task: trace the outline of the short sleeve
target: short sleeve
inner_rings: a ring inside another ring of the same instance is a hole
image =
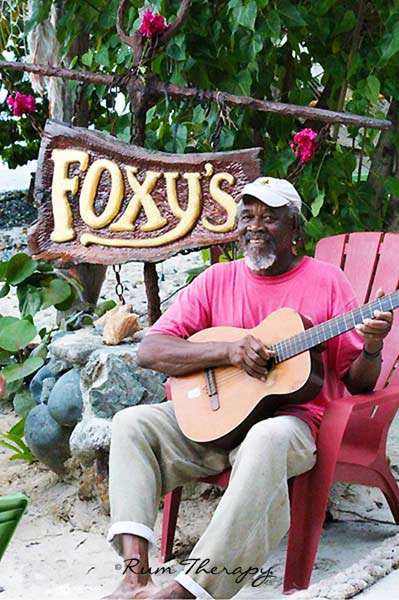
[[[186,288],[181,291],[176,300],[148,331],[147,335],[156,334],[170,335],[179,337],[186,338],[201,330],[211,326],[212,321],[211,316],[210,296],[208,288],[210,284],[211,273],[212,269],[208,269],[201,274]]]

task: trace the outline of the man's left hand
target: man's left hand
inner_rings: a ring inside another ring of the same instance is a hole
[[[357,325],[356,330],[365,340],[364,349],[370,353],[374,353],[382,348],[384,338],[387,336],[392,326],[393,319],[393,315],[391,311],[386,311],[386,312],[375,310],[373,319],[364,319],[362,324]],[[379,288],[376,295],[376,299],[380,298],[384,295],[384,291],[380,288]]]

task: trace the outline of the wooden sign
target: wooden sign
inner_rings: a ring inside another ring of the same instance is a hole
[[[83,262],[105,264],[114,264],[135,261],[158,262],[185,250],[233,241],[236,237],[235,228],[236,203],[235,198],[244,185],[259,176],[258,148],[230,152],[195,154],[172,154],[153,152],[120,142],[114,137],[82,128],[75,128],[49,120],[46,125],[41,145],[35,184],[35,200],[39,210],[39,221],[30,229],[28,240],[29,248],[34,257],[54,261],[60,266]]]

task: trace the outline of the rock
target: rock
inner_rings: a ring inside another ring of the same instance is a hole
[[[97,417],[110,419],[117,412],[124,408],[143,403],[158,403],[166,399],[163,384],[165,377],[161,374],[139,368],[135,360],[136,348],[129,346],[120,345],[93,352],[81,375],[84,404],[88,415],[93,415]]]
[[[41,394],[44,380],[48,378],[53,377],[53,373],[49,369],[47,365],[45,365],[39,369],[31,381],[29,387],[31,393],[33,398],[37,404],[41,402]]]
[[[51,353],[50,355],[50,359],[47,365],[48,368],[51,373],[56,376],[59,375],[73,367],[73,364],[65,361],[56,359],[51,357]]]
[[[94,417],[87,417],[77,424],[71,435],[69,443],[72,456],[76,458],[84,465],[88,466],[92,464],[95,458],[96,450],[105,448],[109,448],[111,439],[111,420]]]
[[[40,398],[40,403],[47,404],[51,392],[55,385],[56,381],[57,381],[55,377],[51,377],[44,379]]]
[[[83,406],[82,399],[82,394],[80,388],[80,369],[74,368],[61,376],[55,384],[50,394],[48,401],[48,407],[50,415],[61,425],[68,426],[74,426],[81,419]]]
[[[102,342],[101,335],[92,328],[84,328],[77,331],[72,335],[58,337],[50,344],[50,353],[52,361],[60,361],[68,365],[68,369],[76,366],[81,367],[85,365],[91,353],[99,347],[103,346]]]
[[[33,454],[53,471],[62,477],[65,473],[64,462],[70,457],[69,440],[71,429],[60,425],[51,417],[47,405],[43,404],[39,404],[29,412],[25,425],[24,434],[26,442]]]

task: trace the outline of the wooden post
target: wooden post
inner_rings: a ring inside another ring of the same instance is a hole
[[[148,324],[151,325],[161,316],[160,300],[159,295],[158,274],[156,268],[156,264],[145,262],[144,265],[144,281],[146,290],[148,315]]]

